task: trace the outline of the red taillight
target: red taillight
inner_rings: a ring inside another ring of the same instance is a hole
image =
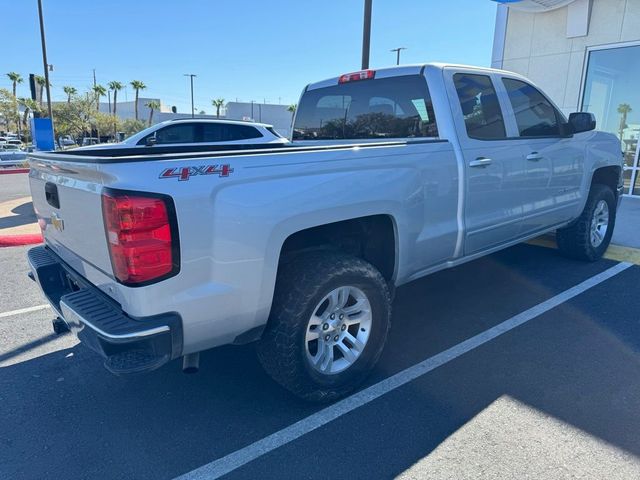
[[[114,275],[123,284],[139,284],[163,277],[173,272],[177,264],[175,244],[178,238],[172,238],[172,231],[167,202],[162,198],[142,196],[141,195],[109,191],[102,194],[103,217]]]
[[[373,79],[375,76],[375,70],[362,70],[364,71],[355,72],[342,75],[339,78],[339,84],[355,81],[370,79]]]

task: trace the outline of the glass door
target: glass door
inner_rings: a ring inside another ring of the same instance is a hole
[[[625,194],[640,196],[640,166],[638,162],[638,139],[640,135],[640,91],[638,87],[640,80],[640,44],[608,48],[597,48],[589,51],[581,109],[596,114],[597,129],[616,134],[620,140],[625,162],[624,180]]]

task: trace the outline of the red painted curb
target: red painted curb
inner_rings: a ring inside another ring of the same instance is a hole
[[[43,242],[43,238],[41,234],[25,234],[21,235],[8,235],[0,236],[0,247],[8,247],[26,245],[42,243]]]
[[[0,175],[5,174],[28,173],[29,173],[30,169],[0,169]]]

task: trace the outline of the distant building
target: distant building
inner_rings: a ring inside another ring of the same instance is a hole
[[[519,73],[529,78],[542,88],[566,114],[576,111],[588,111],[595,114],[598,129],[616,134],[621,140],[621,148],[624,152],[626,166],[624,174],[625,194],[640,196],[640,171],[638,141],[640,116],[640,0],[495,0],[501,3],[497,13],[492,62],[492,66]]]

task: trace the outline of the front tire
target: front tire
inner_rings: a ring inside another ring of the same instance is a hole
[[[268,374],[278,383],[305,400],[320,402],[335,400],[354,390],[374,367],[384,347],[390,325],[391,307],[390,293],[386,282],[377,269],[362,259],[337,252],[316,252],[297,256],[280,266],[272,309],[267,327],[257,348],[259,360]]]
[[[557,245],[561,253],[568,257],[592,262],[600,259],[610,244],[615,224],[617,203],[614,192],[608,186],[600,184],[594,184],[591,188],[585,207],[580,217],[573,223],[567,227],[558,230],[556,236]]]

